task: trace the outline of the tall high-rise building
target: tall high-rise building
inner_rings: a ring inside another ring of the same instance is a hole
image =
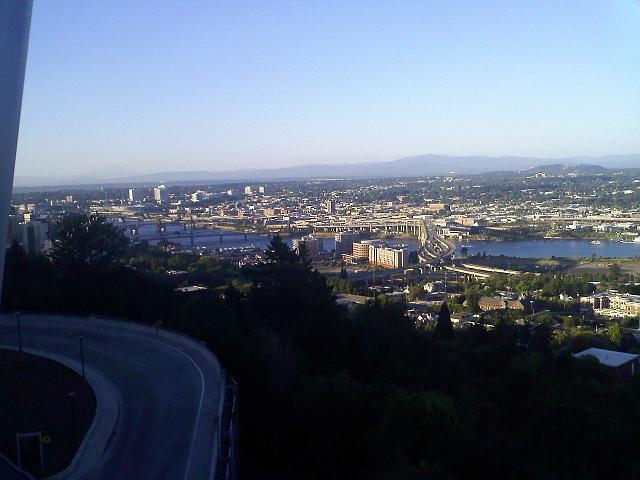
[[[336,212],[336,206],[334,201],[332,200],[327,200],[325,203],[325,209],[328,214],[335,214]]]
[[[264,195],[265,193],[265,186],[259,186],[258,189],[258,193]]]
[[[244,189],[244,194],[247,195],[251,195],[253,194],[253,190],[251,186],[246,186]]]
[[[128,190],[128,198],[130,202],[138,202],[142,200],[143,198],[143,194],[142,190],[138,189],[134,189],[132,188]]]
[[[160,186],[154,188],[154,198],[156,202],[160,203],[162,202],[166,202],[169,198],[169,193],[165,185],[158,185]]]

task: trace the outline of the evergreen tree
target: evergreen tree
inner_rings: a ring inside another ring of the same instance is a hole
[[[292,250],[288,246],[279,235],[275,235],[272,239],[265,253],[266,258],[270,262],[276,263],[281,265],[286,264],[296,264],[299,260],[298,255]]]
[[[342,262],[341,265],[341,270],[339,278],[342,279],[346,280],[347,278],[347,273],[346,271],[344,262]]]
[[[435,327],[435,331],[436,335],[444,339],[448,339],[452,338],[453,334],[453,326],[451,320],[450,311],[448,306],[446,302],[443,302],[438,316],[438,320]]]
[[[126,251],[128,241],[121,231],[102,217],[95,215],[90,216],[80,215],[69,215],[63,220],[53,238],[53,246],[51,258],[56,265],[65,269],[73,270],[82,267],[97,267],[102,268],[111,266],[117,263]]]

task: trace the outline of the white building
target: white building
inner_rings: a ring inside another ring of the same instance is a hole
[[[141,202],[144,196],[143,193],[140,189],[134,189],[132,188],[128,190],[128,198],[130,202]]]
[[[166,202],[169,198],[169,193],[165,185],[159,185],[158,187],[154,188],[154,198],[157,203]]]
[[[408,265],[408,249],[403,246],[392,247],[371,245],[369,252],[369,263],[376,266],[380,266],[386,268],[403,268]]]
[[[596,293],[590,296],[581,297],[580,302],[590,305],[594,312],[600,315],[610,317],[631,317],[640,316],[640,295],[634,295],[626,293],[620,293],[614,290],[610,291]]]
[[[335,214],[336,212],[336,206],[334,201],[332,200],[327,200],[325,203],[325,209],[328,214]]]
[[[208,194],[203,191],[199,190],[191,194],[191,201],[196,203],[204,200],[208,198]]]

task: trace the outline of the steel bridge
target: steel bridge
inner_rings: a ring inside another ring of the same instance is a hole
[[[222,244],[225,238],[241,238],[246,241],[249,235],[261,235],[260,233],[248,232],[238,232],[228,231],[222,232],[204,227],[195,227],[192,221],[191,226],[186,223],[182,223],[182,229],[176,229],[172,230],[168,229],[166,225],[161,223],[154,224],[150,223],[137,223],[121,227],[129,239],[134,243],[138,243],[144,241],[158,241],[188,239],[193,246],[196,238],[202,238],[217,237]],[[155,225],[156,229],[152,232],[141,233],[141,227],[146,225]],[[263,235],[271,237],[279,232],[270,232]]]

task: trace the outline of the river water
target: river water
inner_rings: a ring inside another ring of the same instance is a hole
[[[458,242],[456,251],[459,255],[461,247],[467,247],[469,255],[476,255],[477,253],[497,256],[501,255],[528,258],[576,257],[590,257],[594,254],[603,257],[615,257],[619,258],[640,256],[640,243],[623,243],[616,241],[603,241],[599,244],[593,244],[586,240],[516,240],[514,241],[480,241]]]

